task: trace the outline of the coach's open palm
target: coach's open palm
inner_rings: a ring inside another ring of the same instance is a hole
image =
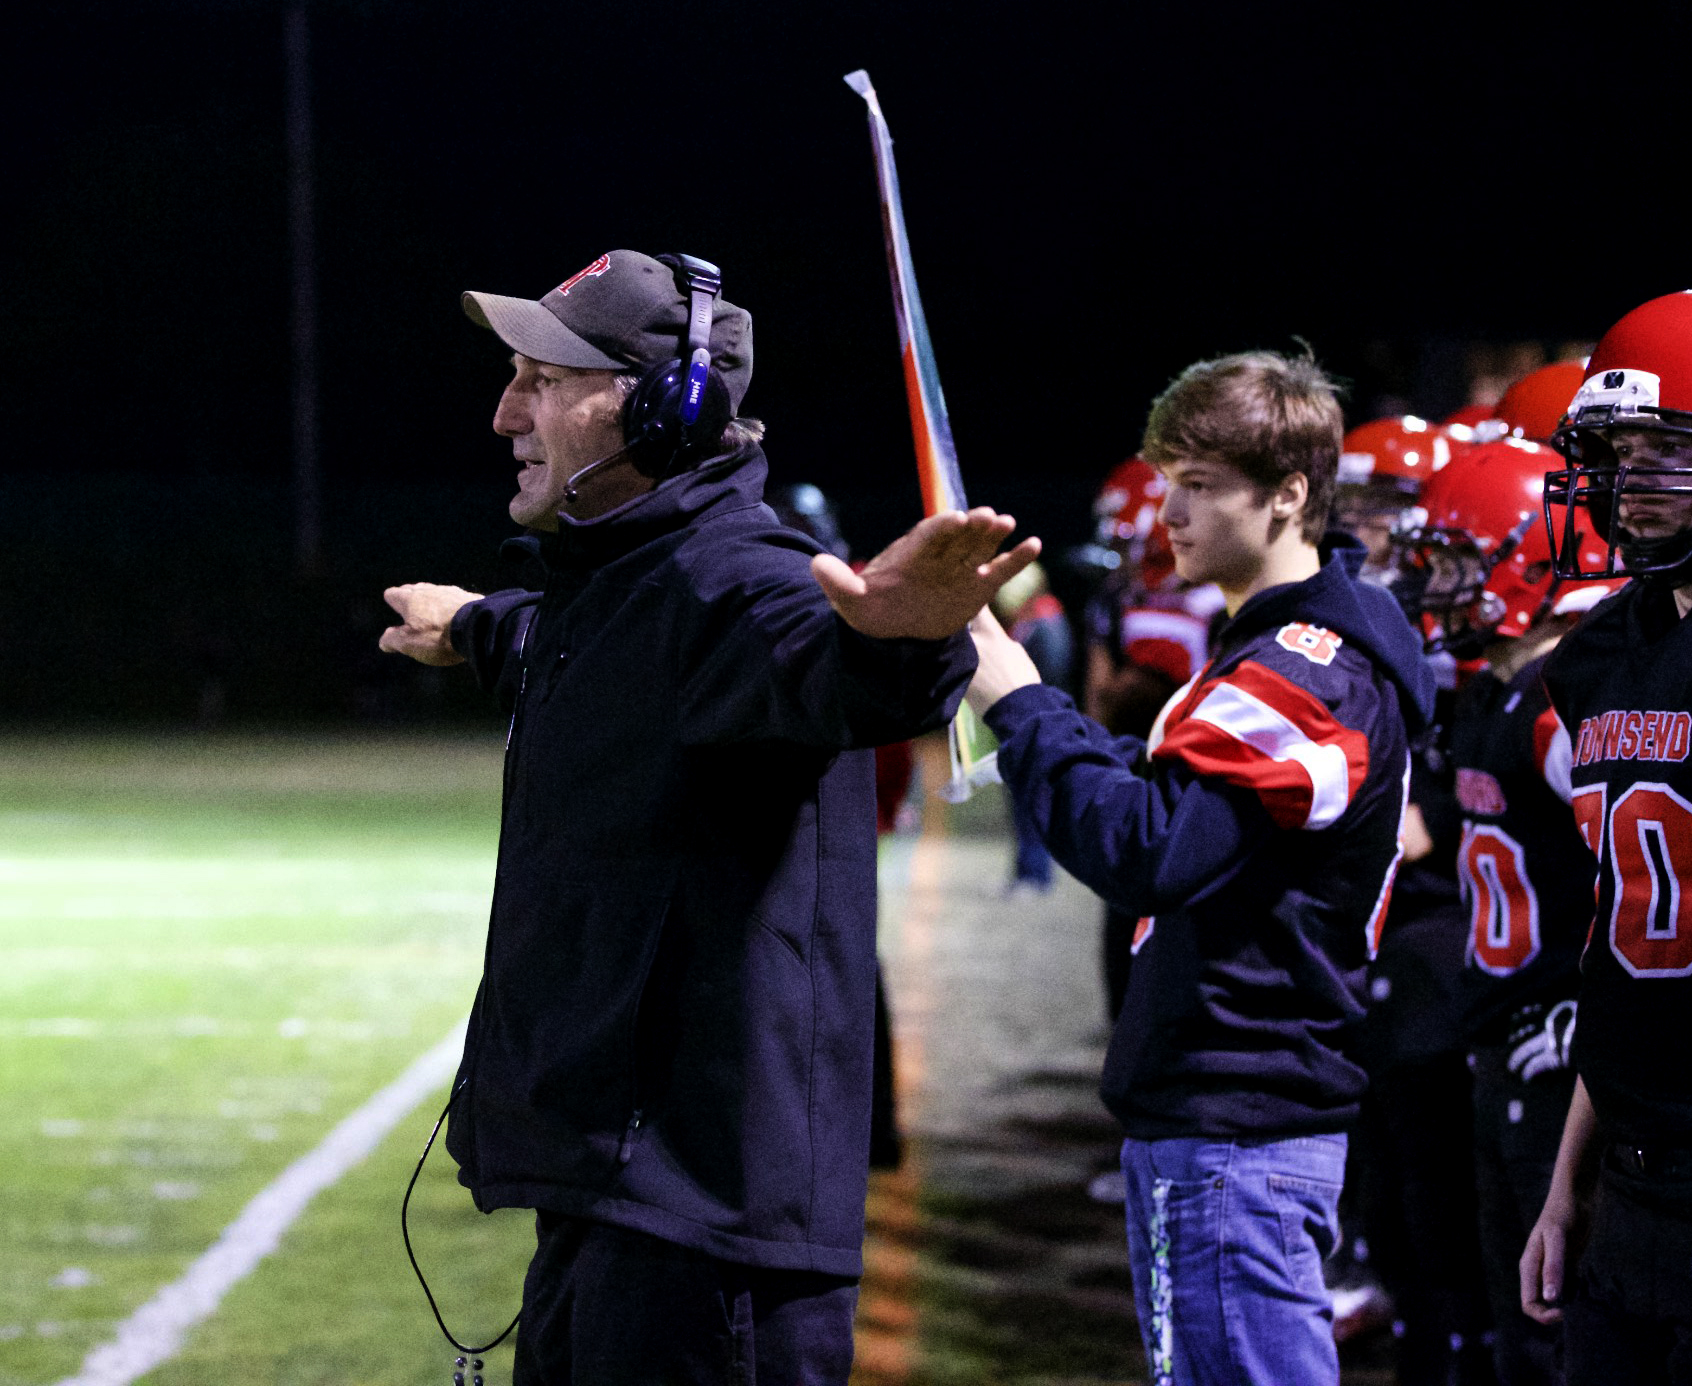
[[[1002,555],[997,549],[1016,527],[1014,519],[982,506],[966,512],[951,511],[928,517],[877,555],[857,574],[839,559],[823,554],[813,559],[813,572],[835,610],[849,625],[871,637],[940,639],[960,631],[1004,583],[1028,566],[1040,553],[1040,540],[1031,537]]]

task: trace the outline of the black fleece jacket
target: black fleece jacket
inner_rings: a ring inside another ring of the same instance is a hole
[[[545,591],[496,593],[459,612],[452,641],[512,712],[499,857],[484,973],[471,1021],[448,1145],[480,1207],[534,1206],[638,1229],[736,1262],[851,1276],[860,1274],[871,1093],[876,849],[872,747],[946,724],[976,663],[970,640],[880,641],[859,636],[834,615],[808,569],[815,545],[781,526],[761,500],[766,462],[753,448],[721,458],[591,522],[571,520],[541,542]]]

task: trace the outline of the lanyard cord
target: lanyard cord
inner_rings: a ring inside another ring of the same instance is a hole
[[[439,1309],[419,1266],[410,1241],[407,1220],[409,1201],[429,1153],[448,1114],[469,1081],[466,1076],[455,1088],[434,1127],[409,1182],[403,1199],[401,1212],[402,1234],[408,1257],[442,1333],[453,1347],[468,1355],[483,1354],[500,1343],[516,1328],[521,1316],[521,1310],[498,1336],[489,1343],[480,1347],[471,1347],[462,1343],[447,1329]]]

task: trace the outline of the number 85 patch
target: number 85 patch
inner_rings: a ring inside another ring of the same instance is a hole
[[[1331,664],[1343,642],[1343,638],[1331,630],[1296,621],[1285,626],[1276,634],[1276,642],[1286,650],[1300,655],[1323,667]]]

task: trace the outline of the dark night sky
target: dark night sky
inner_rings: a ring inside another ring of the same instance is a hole
[[[492,343],[458,315],[462,287],[538,295],[606,248],[683,249],[723,264],[727,295],[755,313],[759,356],[748,411],[767,418],[777,478],[814,479],[901,527],[917,504],[863,109],[840,76],[867,66],[894,130],[916,263],[967,479],[976,498],[1010,505],[1066,478],[1085,489],[1135,443],[1150,394],[1196,355],[1305,338],[1364,394],[1397,385],[1434,408],[1462,339],[1589,339],[1638,300],[1692,283],[1671,188],[1684,167],[1677,79],[1648,55],[1684,51],[1692,20],[1671,5],[1618,6],[1574,32],[1514,6],[1105,5],[654,3],[590,6],[518,0],[325,0],[313,9],[327,484],[505,477],[510,453],[486,428],[504,368]],[[284,480],[288,469],[288,291],[280,6],[255,0],[66,0],[10,18],[3,252],[10,300],[2,386],[7,472],[60,476],[74,491],[93,473]]]

